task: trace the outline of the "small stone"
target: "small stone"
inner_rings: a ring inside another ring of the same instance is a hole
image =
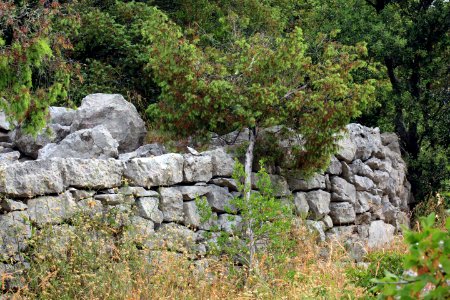
[[[27,205],[22,202],[16,201],[6,198],[4,199],[0,199],[0,205],[4,211],[5,210],[6,212],[19,211],[23,211],[27,209],[28,208]]]
[[[183,196],[177,188],[160,188],[159,192],[161,196],[160,207],[161,212],[162,210],[163,216],[163,220],[167,222],[181,222],[184,220],[183,203]]]
[[[195,182],[199,181],[208,182],[212,177],[212,158],[209,156],[202,156],[184,155],[184,166],[183,168],[184,182]]]
[[[162,223],[163,219],[163,214],[159,209],[159,200],[158,198],[148,197],[141,197],[136,200],[136,206],[138,211],[138,215],[143,218],[150,220],[155,223],[158,224]]]
[[[238,191],[238,188],[235,180],[231,178],[227,178],[221,177],[219,178],[214,178],[209,182],[218,186],[222,187],[226,187],[230,190],[228,191]]]
[[[308,215],[309,210],[309,206],[306,197],[306,193],[302,192],[298,192],[294,194],[294,199],[295,211],[297,215],[303,218],[306,218]]]
[[[326,215],[322,220],[323,223],[325,227],[325,230],[327,230],[333,227],[333,222],[330,216],[328,215]]]
[[[125,196],[122,194],[99,194],[101,195],[96,195],[95,194],[94,199],[101,201],[105,205],[113,205],[126,204],[130,204],[134,203],[134,198],[131,196]]]
[[[336,224],[340,225],[345,224],[354,223],[356,216],[353,206],[353,205],[347,202],[333,202],[331,203],[330,204],[330,216],[333,221],[333,224]]]
[[[311,217],[317,220],[321,219],[330,212],[330,193],[320,190],[316,191],[313,191],[306,193],[306,199],[308,203],[311,213]]]
[[[58,196],[48,196],[40,197],[28,200],[28,209],[30,220],[40,226],[47,224],[58,224],[69,218],[76,212],[77,206],[70,193],[68,191]]]

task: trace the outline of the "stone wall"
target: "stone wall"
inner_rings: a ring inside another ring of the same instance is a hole
[[[240,196],[232,176],[234,158],[222,147],[195,154],[166,153],[163,146],[155,144],[145,145],[135,149],[142,141],[141,120],[134,115],[135,109],[113,95],[115,104],[107,110],[109,114],[115,110],[123,113],[114,123],[111,118],[102,118],[101,107],[105,107],[104,101],[98,100],[112,95],[88,96],[78,111],[52,107],[50,127],[64,129],[58,138],[41,135],[35,140],[11,128],[7,122],[0,122],[0,234],[0,272],[14,267],[11,263],[22,261],[20,253],[26,249],[33,227],[38,229],[47,224],[57,225],[64,223],[80,210],[89,213],[102,213],[112,208],[131,213],[130,222],[148,237],[148,247],[158,247],[162,242],[171,243],[178,239],[195,253],[204,254],[207,246],[204,233],[210,230],[214,222],[223,230],[230,230],[232,222],[239,222],[239,215],[231,222],[225,209],[233,197]],[[280,199],[291,201],[296,214],[305,218],[308,226],[317,233],[320,240],[336,237],[344,238],[356,255],[367,247],[379,247],[390,241],[402,224],[408,224],[408,205],[412,200],[409,184],[406,179],[406,167],[400,155],[398,140],[394,134],[380,134],[378,129],[372,129],[356,124],[349,124],[347,137],[340,142],[340,152],[333,157],[327,171],[306,180],[292,170],[270,175]],[[195,201],[196,196],[205,196],[217,219],[202,224]],[[93,117],[79,111],[88,108],[98,112]],[[100,104],[100,108],[92,108],[97,100]]]

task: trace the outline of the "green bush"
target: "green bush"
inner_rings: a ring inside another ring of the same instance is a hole
[[[363,267],[352,267],[347,269],[346,272],[349,279],[358,286],[363,287],[367,292],[371,289],[377,285],[371,280],[374,278],[379,279],[383,278],[386,272],[398,275],[402,274],[404,270],[402,265],[403,257],[402,253],[394,252],[385,252],[378,251],[369,253],[366,257],[368,264],[367,268]]]
[[[395,298],[404,299],[450,299],[450,289],[449,285],[450,281],[450,217],[447,217],[446,224],[444,229],[436,228],[435,223],[436,214],[432,213],[427,218],[421,218],[421,227],[418,232],[410,231],[405,231],[405,239],[409,246],[409,253],[405,256],[403,267],[408,270],[413,271],[401,276],[387,272],[385,277],[380,280],[374,279],[373,281],[378,284],[373,290],[380,293],[379,299],[391,299]]]

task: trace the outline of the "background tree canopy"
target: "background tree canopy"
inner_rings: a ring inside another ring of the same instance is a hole
[[[198,106],[195,115],[191,110],[181,133],[189,133],[200,124],[188,120],[202,120],[202,128],[222,132],[245,123],[260,122],[258,126],[266,126],[281,122],[287,115],[280,114],[273,120],[267,110],[283,107],[279,100],[289,92],[298,89],[295,99],[303,93],[317,97],[316,111],[329,109],[324,90],[328,88],[341,96],[355,88],[354,96],[368,95],[354,87],[366,83],[375,88],[376,102],[370,102],[366,96],[360,98],[354,112],[362,109],[362,115],[348,113],[337,123],[342,123],[350,117],[364,125],[377,126],[386,131],[395,131],[400,137],[402,150],[408,162],[410,179],[417,199],[423,200],[431,193],[448,189],[450,174],[449,36],[450,10],[448,0],[263,0],[231,0],[121,1],[109,0],[47,1],[7,0],[0,3],[0,106],[13,118],[32,132],[44,126],[48,105],[55,103],[76,106],[85,95],[95,92],[121,93],[127,96],[144,116],[159,118],[170,110],[173,118],[187,113],[186,107]],[[365,42],[368,56],[355,59],[342,54],[355,55],[364,48]],[[295,119],[291,122],[304,122],[304,130],[313,132],[314,126],[302,119]],[[300,49],[288,44],[288,39],[302,40]],[[364,68],[345,69],[353,61]],[[333,108],[342,115],[345,104]],[[155,47],[163,36],[167,44]],[[256,54],[265,58],[251,63]],[[299,90],[306,84],[311,91]],[[305,58],[310,59],[310,65],[305,66]],[[285,102],[295,107],[295,100]],[[160,12],[156,15],[153,7],[158,7]],[[160,31],[165,25],[167,32]]]

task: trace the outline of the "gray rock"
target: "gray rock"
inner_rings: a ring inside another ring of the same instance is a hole
[[[188,226],[189,227],[198,228],[200,225],[201,221],[201,217],[197,208],[195,201],[189,201],[183,203],[184,219],[184,225]]]
[[[0,259],[6,260],[10,257],[17,255],[19,252],[23,251],[28,247],[26,242],[31,236],[31,227],[28,221],[29,216],[27,211],[16,211],[4,215],[0,215]]]
[[[342,172],[342,166],[340,162],[335,156],[331,156],[330,164],[329,165],[326,171],[326,173],[328,173],[332,175],[340,175]]]
[[[336,176],[332,176],[331,179],[330,178],[333,193],[332,194],[332,201],[340,201],[354,203],[356,202],[356,190],[354,186],[346,181],[346,180]]]
[[[375,187],[375,186],[374,182],[370,179],[369,178],[357,175],[355,175],[354,178],[354,185],[357,191],[372,191]]]
[[[318,221],[306,220],[306,225],[307,227],[312,233],[317,234],[317,242],[325,242],[326,238],[324,230],[324,226],[322,222]]]
[[[2,111],[0,111],[0,129],[3,130],[7,131],[11,130],[11,126],[9,122],[7,121],[7,117],[5,113]]]
[[[163,219],[163,215],[162,211],[159,210],[159,200],[158,198],[148,197],[141,197],[136,200],[136,204],[137,210],[139,216],[144,218],[150,220],[155,223],[158,224],[162,223]]]
[[[124,174],[125,178],[135,185],[150,188],[156,186],[166,186],[179,183],[183,181],[183,156],[179,154],[166,154],[164,155],[148,158],[141,158],[133,159],[127,162]]]
[[[218,218],[218,223],[220,227],[220,229],[226,232],[231,234],[232,233],[239,232],[242,228],[242,219],[240,216],[228,214],[220,214]]]
[[[70,192],[66,192],[62,194],[57,196],[48,196],[40,197],[28,200],[28,211],[31,221],[35,223],[40,227],[46,224],[58,224],[71,217],[75,213],[77,209],[77,205],[71,196]]]
[[[49,107],[50,118],[50,122],[54,124],[58,124],[64,126],[70,126],[72,123],[74,119],[76,111],[72,109],[63,107],[56,107],[53,106]]]
[[[355,158],[360,159],[364,161],[368,159],[373,155],[377,153],[381,152],[381,140],[380,133],[378,128],[369,128],[358,124],[353,123],[346,126],[349,131],[351,139],[356,146]]]
[[[150,220],[143,218],[139,216],[132,216],[131,219],[130,219],[134,234],[134,238],[141,239],[144,241],[154,234],[154,223]]]
[[[388,244],[393,240],[395,229],[395,227],[389,224],[384,223],[384,222],[380,220],[378,221],[374,221],[370,224],[369,231],[368,247],[372,249],[382,247]]]
[[[320,190],[316,190],[318,191],[313,191],[306,193],[306,199],[308,203],[310,209],[311,215],[311,217],[317,220],[321,219],[330,212],[330,197],[331,199],[330,193]]]
[[[80,211],[89,215],[93,216],[100,215],[103,211],[103,206],[102,202],[98,200],[94,200],[93,198],[84,198],[77,202]]]
[[[287,180],[290,190],[295,191],[307,191],[315,189],[324,189],[326,188],[325,177],[324,175],[316,174],[315,174],[310,178],[306,180],[297,172],[292,172],[286,175]]]
[[[126,153],[120,154],[119,157],[120,160],[129,160],[135,158],[150,157],[162,155],[167,154],[167,152],[165,148],[162,144],[157,143],[153,143],[151,144],[147,144],[140,147],[134,151]]]
[[[122,162],[112,159],[105,160],[97,159],[85,159],[67,158],[63,160],[61,170],[63,174],[65,186],[91,190],[116,187],[121,185],[124,167]]]
[[[335,226],[329,230],[326,233],[329,238],[333,240],[340,240],[351,239],[355,234],[357,230],[357,226],[353,225],[345,226],[336,226],[336,223]]]
[[[94,199],[100,201],[105,205],[110,205],[129,204],[133,204],[134,202],[134,197],[132,196],[126,196],[122,194],[99,194],[101,195],[96,195],[95,194]]]
[[[211,190],[208,186],[200,186],[194,185],[196,186],[177,186],[173,188],[177,189],[183,196],[183,200],[187,201],[192,200],[194,200],[199,197],[204,196]]]
[[[62,169],[60,160],[40,160],[36,161],[30,161],[22,163],[18,162],[6,165],[0,164],[0,194],[4,194],[13,197],[32,197],[37,195],[52,194],[57,194],[63,192],[65,187],[62,175]]]
[[[328,215],[326,215],[321,221],[323,222],[324,226],[324,230],[327,230],[332,228],[333,226],[333,222],[330,216]]]
[[[208,182],[212,177],[212,160],[211,156],[195,156],[190,154],[188,155],[184,155],[184,162],[183,173],[185,182],[199,182],[197,181]]]
[[[227,188],[224,188],[213,185],[209,185],[209,192],[206,194],[207,200],[213,211],[218,212],[225,212],[229,211],[234,212],[236,211],[236,208],[230,203],[233,198],[232,194],[230,194]]]
[[[347,250],[349,255],[354,261],[358,263],[362,262],[368,253],[364,246],[364,242],[360,240],[356,240],[352,239],[353,240],[350,240],[345,243],[345,247]]]
[[[181,222],[184,220],[183,203],[183,195],[175,188],[160,188],[159,192],[161,196],[160,207],[161,212],[162,210],[163,216],[163,220],[167,222]]]
[[[210,181],[210,183],[212,183],[218,186],[225,187],[226,187],[230,190],[228,191],[238,191],[238,187],[236,182],[235,180],[231,178],[227,178],[219,177],[220,178],[215,178]]]
[[[58,157],[65,158],[78,158],[87,159],[96,158],[100,159],[117,158],[118,154],[118,143],[111,135],[107,129],[102,124],[93,128],[80,130],[70,134],[62,140],[59,144],[51,143],[46,145],[41,149],[39,151],[38,159],[45,159]]]
[[[306,218],[308,215],[309,210],[309,206],[306,197],[306,193],[302,192],[296,192],[298,193],[294,193],[294,201],[295,211],[297,215],[303,218]]]
[[[83,129],[93,128],[99,125],[104,125],[111,134],[114,139],[118,141],[119,145],[118,149],[120,154],[133,151],[142,145],[146,133],[145,124],[139,115],[134,105],[124,99],[121,95],[115,94],[92,94],[84,98],[81,105],[76,112],[71,128],[71,133]]]
[[[22,202],[12,200],[12,199],[5,198],[3,199],[0,198],[0,205],[3,210],[7,212],[18,211],[22,211],[27,209],[27,205]]]
[[[353,205],[347,202],[331,202],[330,205],[330,212],[329,214],[334,224],[340,225],[345,224],[354,223],[355,221],[356,215],[354,210]]]
[[[355,204],[355,211],[358,215],[359,214],[369,211],[371,202],[372,203],[377,201],[376,200],[372,200],[376,197],[380,197],[371,194],[367,192],[359,192],[359,190],[356,194],[357,196],[357,200]]]
[[[12,152],[2,153],[0,155],[0,163],[7,163],[5,164],[16,162],[20,157],[20,152],[16,151],[10,151]]]
[[[350,163],[354,159],[356,152],[356,146],[352,139],[350,137],[348,133],[344,134],[343,138],[338,141],[338,149],[339,147],[338,153],[335,154],[338,159]]]
[[[218,148],[213,150],[202,152],[201,154],[205,156],[210,156],[212,160],[212,176],[214,177],[218,176],[221,177],[231,177],[233,173],[235,162],[233,158],[230,154],[226,153],[223,148]]]
[[[384,146],[386,146],[392,151],[396,153],[401,154],[398,136],[394,133],[385,133],[381,134],[381,141]]]
[[[369,212],[364,212],[366,213],[358,214],[356,216],[355,223],[356,225],[360,225],[365,224],[365,225],[370,224],[371,220],[371,213]]]
[[[71,192],[72,196],[75,201],[80,201],[80,200],[89,198],[93,197],[96,192],[94,191],[84,190],[80,190],[73,188],[72,188],[68,190]]]
[[[38,153],[41,148],[48,144],[53,143],[57,143],[64,139],[69,133],[68,127],[57,124],[50,124],[39,133],[38,133],[36,137],[25,133],[19,128],[11,132],[10,136],[14,146],[16,148],[22,153],[26,155],[35,159],[38,157]]]

